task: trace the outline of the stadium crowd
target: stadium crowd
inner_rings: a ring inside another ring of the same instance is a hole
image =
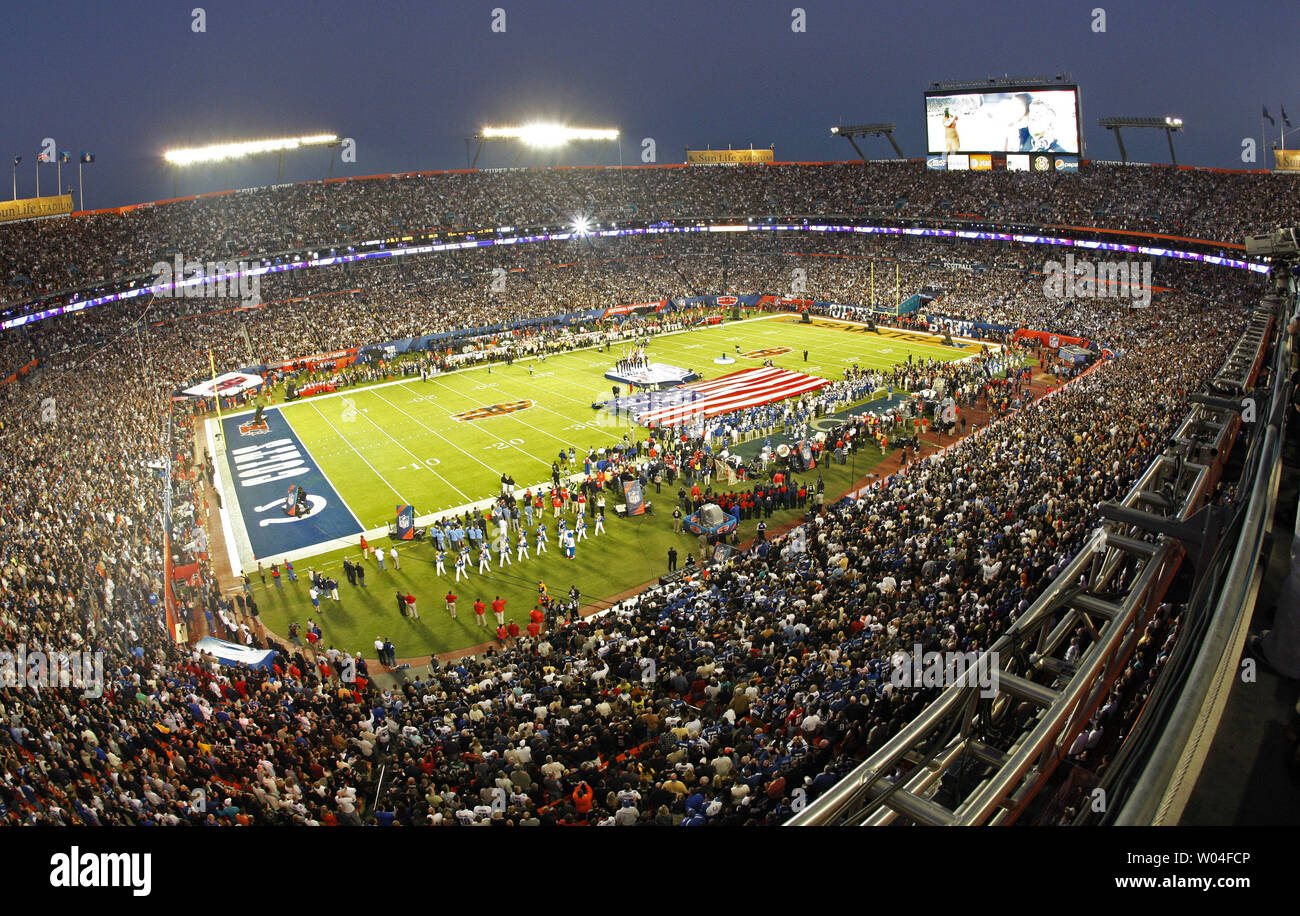
[[[762,293],[854,303],[876,302],[887,308],[913,291],[935,296],[922,313],[1096,338],[1105,345],[1121,347],[1130,321],[1140,321],[1141,309],[1115,310],[1113,299],[1049,298],[1043,290],[1044,251],[1032,246],[1009,247],[942,241],[856,238],[825,234],[810,238],[783,236],[580,241],[511,249],[503,257],[478,250],[429,256],[423,261],[291,272],[265,280],[257,309],[226,299],[166,299],[99,307],[88,323],[80,313],[44,320],[0,337],[0,371],[11,372],[35,359],[58,362],[77,359],[77,352],[126,334],[147,348],[160,385],[180,389],[210,376],[209,350],[219,373],[244,366],[268,366],[271,385],[293,376],[300,385],[335,375],[328,360],[302,371],[304,358],[430,335],[456,334],[433,340],[419,356],[432,369],[592,343],[598,337],[597,317],[613,305],[662,302],[686,296]],[[1155,266],[1154,284],[1208,302],[1240,302],[1246,286],[1222,270],[1174,261]],[[674,317],[654,313],[629,319],[631,328],[672,329]],[[343,376],[344,381],[366,380],[382,372],[373,361]],[[504,289],[496,288],[497,268],[506,274]]]
[[[1179,316],[1202,342],[1190,349],[1169,328],[1151,328],[1135,358],[1112,362],[876,489],[815,515],[802,530],[758,545],[742,557],[519,647],[443,667],[427,681],[405,687],[401,722],[414,722],[421,735],[399,746],[406,784],[395,784],[380,802],[390,818],[409,823],[778,823],[792,812],[796,788],[814,797],[859,757],[878,747],[918,710],[928,694],[890,686],[896,655],[919,643],[927,650],[976,651],[990,643],[1067,561],[1091,531],[1095,503],[1120,496],[1161,445],[1193,390],[1217,368],[1226,348],[1211,338],[1224,318],[1189,311]]]
[[[389,691],[371,684],[350,650],[231,631],[236,603],[221,593],[206,559],[204,461],[195,452],[192,401],[170,401],[173,389],[205,374],[209,346],[230,366],[298,358],[309,352],[566,312],[569,306],[728,290],[788,290],[791,264],[809,266],[808,291],[861,298],[870,262],[814,257],[847,242],[790,244],[660,246],[639,261],[622,242],[593,246],[592,255],[561,267],[531,252],[516,266],[538,292],[514,306],[480,292],[486,263],[436,271],[376,269],[286,281],[281,296],[252,315],[163,300],[44,322],[1,340],[6,367],[40,358],[39,371],[0,388],[0,511],[7,536],[0,545],[0,664],[20,653],[104,652],[103,696],[86,698],[79,687],[0,686],[0,824],[217,824],[778,824],[909,721],[930,694],[890,684],[897,655],[913,647],[967,651],[987,646],[1069,559],[1095,523],[1095,504],[1121,494],[1160,446],[1242,326],[1243,282],[1207,280],[1207,269],[1175,267],[1177,286],[1209,292],[1160,293],[1149,310],[1097,298],[1065,309],[1034,294],[1042,254],[1001,248],[980,272],[945,269],[938,248],[905,265],[910,286],[941,289],[944,314],[1013,325],[1051,322],[1064,331],[1114,338],[1124,353],[1041,400],[1015,409],[1007,393],[960,378],[962,397],[1007,415],[951,448],[844,502],[813,506],[803,527],[604,612],[444,666]],[[577,196],[600,213],[686,212],[690,207],[852,210],[966,207],[963,188],[903,164],[867,170],[789,168],[786,172],[643,170],[616,189],[595,173],[500,173],[478,185],[463,176],[304,186],[89,218],[3,227],[8,290],[22,273],[43,289],[66,281],[66,264],[102,274],[126,269],[161,244],[224,243],[264,249],[280,244],[286,212],[294,242],[337,230],[343,212],[349,234],[375,232],[377,219],[447,228],[564,216]],[[1187,229],[1199,214],[1223,228],[1266,219],[1270,199],[1253,176],[1131,170],[1150,177],[1144,210],[1117,203],[1110,219]],[[165,549],[184,574],[177,594],[204,614],[214,632],[279,649],[274,670],[231,668],[171,643],[161,602]],[[1051,199],[1050,218],[1079,220],[1086,192],[1114,200],[1114,187],[1086,176]],[[1011,175],[995,216],[1020,219],[1046,192]],[[366,802],[380,761],[389,770],[375,811]],[[890,168],[900,177],[875,184],[858,177]],[[284,210],[261,206],[265,194],[283,194]],[[170,514],[160,526],[162,491],[170,486]],[[1202,208],[1230,193],[1233,207]],[[831,171],[845,186],[816,186]],[[355,306],[323,309],[323,296]]]
[[[1095,165],[1070,176],[1050,177],[1019,173],[952,174],[927,170],[921,161],[789,165],[723,169],[669,167],[619,170],[528,169],[463,173],[436,173],[276,186],[94,213],[64,220],[33,221],[0,226],[0,301],[13,302],[112,278],[150,273],[157,262],[181,253],[185,259],[222,261],[306,249],[340,249],[365,241],[428,232],[469,232],[501,226],[569,225],[577,213],[600,221],[651,220],[684,216],[773,216],[803,214],[923,218],[981,218],[1003,223],[1086,226],[1163,233],[1236,243],[1245,231],[1286,219],[1291,192],[1287,178],[1264,173]]]

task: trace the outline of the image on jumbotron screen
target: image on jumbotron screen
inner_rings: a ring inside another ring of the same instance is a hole
[[[993,92],[927,93],[925,97],[927,152],[934,153],[1009,152],[1054,152],[1072,154],[1080,153],[1077,87],[1044,89],[1021,89]]]

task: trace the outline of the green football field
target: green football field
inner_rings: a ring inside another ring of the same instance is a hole
[[[646,433],[592,410],[592,401],[608,399],[612,383],[603,376],[620,353],[616,344],[609,353],[588,350],[449,374],[431,380],[381,384],[282,405],[282,413],[342,499],[367,529],[390,525],[396,504],[412,504],[421,518],[487,499],[499,492],[502,473],[514,477],[519,491],[550,481],[550,466],[562,449],[573,448],[580,462],[588,450]],[[401,569],[381,571],[369,560],[365,589],[348,585],[340,570],[344,555],[357,559],[358,549],[335,550],[294,562],[301,579],[276,590],[254,579],[263,620],[272,631],[284,634],[291,619],[305,624],[313,609],[307,595],[306,569],[324,569],[340,581],[340,601],[325,600],[315,616],[328,643],[372,656],[376,636],[391,637],[400,657],[417,657],[487,642],[495,631],[476,627],[469,607],[478,596],[488,603],[498,594],[507,600],[507,616],[524,625],[542,579],[556,596],[576,585],[589,605],[649,582],[666,571],[666,549],[674,544],[682,560],[697,550],[696,537],[671,533],[671,514],[677,486],[656,495],[652,484],[648,496],[658,510],[652,515],[620,520],[608,505],[606,534],[578,544],[576,560],[566,560],[555,544],[555,523],[547,511],[551,553],[490,571],[454,586],[452,576],[435,575],[433,549],[428,543],[400,544]],[[776,365],[836,381],[847,367],[883,368],[915,358],[960,359],[976,352],[884,328],[883,334],[865,333],[851,325],[820,321],[808,325],[786,315],[722,325],[653,339],[648,350],[650,361],[688,367],[706,379],[762,364],[762,357],[715,365],[718,355],[789,347],[791,351],[770,357]],[[828,499],[846,491],[882,457],[872,447],[848,467],[823,466],[808,475],[810,484],[823,475]],[[531,400],[531,407],[472,421],[453,417],[486,406]],[[395,605],[398,588],[416,595],[421,620],[400,617]],[[444,611],[442,597],[450,587],[461,598],[459,618],[453,622]],[[779,512],[768,524],[772,528],[800,514]],[[741,538],[751,536],[756,522],[742,523]]]

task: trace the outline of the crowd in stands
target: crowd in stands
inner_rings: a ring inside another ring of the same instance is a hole
[[[464,232],[505,226],[568,225],[577,213],[599,221],[652,220],[690,216],[840,214],[853,217],[980,218],[1003,223],[1091,226],[1171,234],[1240,244],[1243,233],[1287,219],[1293,188],[1286,178],[1263,173],[1093,165],[1070,177],[1001,172],[952,174],[927,170],[923,162],[902,162],[764,166],[752,168],[550,169],[447,173],[279,186],[74,217],[0,225],[0,301],[12,302],[112,278],[152,272],[155,263],[181,253],[185,259],[222,261],[309,248],[341,248],[364,241],[428,232]]]
[[[970,652],[987,646],[1071,557],[1096,522],[1095,504],[1120,495],[1156,452],[1243,326],[1243,279],[1207,280],[1205,268],[1179,268],[1182,285],[1210,292],[1160,293],[1149,310],[1096,299],[1068,312],[1031,294],[1042,254],[1004,248],[981,274],[946,271],[928,253],[904,267],[910,282],[945,288],[944,313],[988,320],[1044,319],[1074,333],[1118,332],[1124,355],[1019,411],[1005,391],[959,384],[963,398],[1007,415],[945,452],[848,501],[816,505],[801,529],[759,543],[727,564],[648,592],[605,613],[442,666],[391,691],[343,675],[353,649],[282,644],[260,631],[256,643],[279,647],[278,665],[264,672],[224,666],[172,643],[163,618],[164,551],[192,573],[177,595],[217,620],[231,612],[207,562],[202,459],[195,455],[193,402],[170,400],[174,387],[206,375],[210,347],[223,367],[255,363],[488,321],[566,313],[569,304],[729,289],[789,288],[790,264],[809,266],[808,290],[821,296],[819,267],[859,299],[869,263],[797,256],[815,243],[661,246],[641,259],[619,242],[563,266],[523,253],[517,282],[537,287],[523,304],[480,310],[483,263],[445,270],[360,268],[351,275],[285,280],[277,301],[251,313],[190,309],[201,300],[158,301],[50,321],[2,338],[5,366],[40,358],[40,370],[0,389],[0,518],[0,660],[19,652],[103,651],[104,696],[86,699],[79,690],[0,686],[0,824],[275,824],[777,824],[791,815],[798,789],[813,798],[910,719],[931,695],[890,686],[893,658],[913,645]],[[383,219],[432,228],[520,222],[525,213],[560,219],[578,198],[598,212],[681,213],[690,207],[843,210],[966,208],[962,186],[907,165],[828,168],[844,181],[819,187],[824,172],[790,167],[787,172],[647,170],[609,179],[594,173],[510,173],[306,186],[73,220],[2,227],[0,276],[58,286],[71,263],[90,273],[116,272],[160,246],[231,241],[239,248],[311,241],[316,233],[374,233]],[[1197,219],[1226,231],[1268,218],[1267,177],[1134,170],[1146,208],[1115,203],[1111,220],[1200,233]],[[1075,187],[1008,178],[995,217],[1020,218],[1042,200],[1052,219],[1081,221],[1089,196],[1114,200],[1115,187],[1082,173]],[[367,806],[379,762],[389,771],[376,811]],[[171,516],[159,525],[164,486],[171,486]],[[995,303],[974,297],[992,285]],[[262,207],[271,193],[288,206]]]
[[[402,723],[413,721],[421,737],[398,747],[406,781],[380,800],[390,817],[408,823],[627,823],[742,824],[779,823],[791,814],[796,788],[813,798],[856,760],[880,746],[922,707],[927,691],[894,689],[889,679],[897,654],[920,642],[927,651],[975,651],[988,646],[1070,559],[1095,525],[1095,503],[1122,495],[1171,432],[1192,391],[1217,368],[1227,349],[1212,333],[1239,316],[1180,313],[1198,342],[1190,347],[1171,327],[1153,328],[1132,359],[1113,362],[962,442],[939,459],[917,463],[889,484],[815,515],[802,531],[761,543],[737,560],[512,649],[439,669],[430,679],[404,688]],[[492,808],[499,790],[506,810]]]
[[[209,350],[219,373],[243,366],[289,364],[272,370],[271,384],[300,373],[291,363],[305,357],[433,334],[461,333],[448,355],[445,340],[429,344],[429,365],[449,368],[486,358],[504,358],[508,349],[521,356],[594,340],[574,335],[575,328],[595,332],[591,318],[519,326],[549,316],[593,314],[615,305],[669,300],[683,296],[764,293],[856,303],[892,304],[921,289],[938,296],[922,312],[1096,338],[1104,345],[1122,347],[1129,324],[1142,321],[1145,309],[1115,309],[1126,300],[1047,297],[1043,288],[1044,250],[1030,246],[1007,247],[937,241],[824,237],[761,236],[584,241],[518,247],[494,254],[478,251],[428,256],[419,261],[301,271],[264,278],[261,307],[247,309],[227,299],[165,299],[100,306],[89,323],[80,312],[38,322],[0,337],[0,369],[8,373],[34,359],[57,363],[78,360],[80,352],[125,334],[146,345],[160,385],[182,388],[210,376]],[[1237,273],[1170,260],[1154,267],[1153,283],[1205,302],[1242,302],[1250,289]],[[374,377],[382,371],[374,364],[355,370],[352,380]],[[497,264],[507,272],[504,289],[495,288]],[[666,328],[664,315],[652,314],[643,323]],[[321,377],[305,371],[296,380],[303,384]],[[1161,294],[1151,308],[1158,312],[1170,295]],[[979,264],[977,271],[953,266]]]

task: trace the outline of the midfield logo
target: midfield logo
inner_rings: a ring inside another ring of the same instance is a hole
[[[533,400],[522,400],[520,401],[510,402],[481,407],[468,411],[452,415],[451,419],[459,422],[474,421],[508,414],[533,407]]]
[[[763,359],[777,356],[792,352],[792,348],[786,347],[772,347],[750,351],[742,354],[742,357],[748,359]]]

